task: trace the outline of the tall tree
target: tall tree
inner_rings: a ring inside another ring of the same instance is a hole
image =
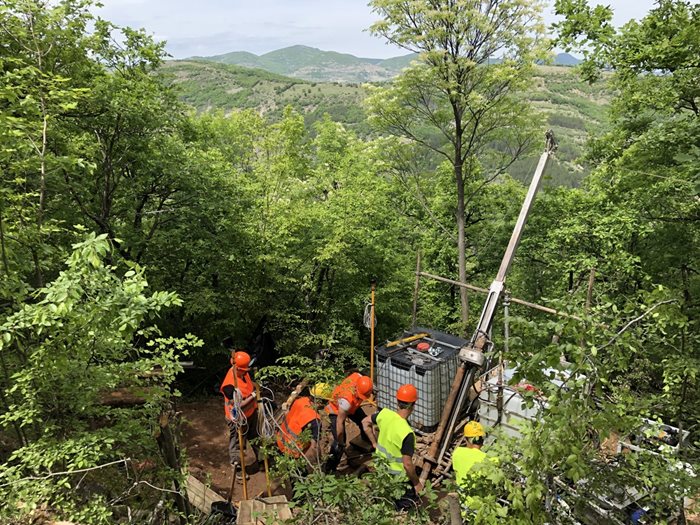
[[[419,53],[419,61],[406,71],[388,88],[376,89],[368,102],[372,121],[382,129],[405,138],[431,151],[451,165],[456,189],[455,217],[457,229],[458,274],[460,282],[466,282],[468,240],[466,234],[470,213],[470,205],[484,185],[505,172],[510,164],[530,146],[532,134],[526,129],[533,119],[529,107],[517,95],[525,86],[537,59],[544,49],[543,28],[540,18],[541,3],[533,0],[426,0],[407,2],[403,0],[372,0],[369,5],[383,18],[371,27],[371,32],[411,52]],[[467,290],[461,287],[460,294],[463,332],[466,328],[469,308]],[[470,183],[478,180],[470,195],[465,190]]]
[[[698,411],[688,408],[700,402],[693,387],[700,372],[700,350],[695,336],[700,309],[700,50],[700,5],[680,0],[662,0],[641,21],[632,20],[618,30],[612,24],[612,10],[602,6],[590,7],[586,1],[559,0],[556,10],[567,18],[558,25],[560,44],[570,49],[583,49],[586,59],[583,69],[584,78],[594,82],[605,70],[612,71],[611,82],[617,93],[611,108],[611,128],[606,134],[594,139],[589,156],[599,167],[590,181],[590,188],[597,190],[618,215],[624,214],[629,226],[622,252],[635,263],[634,272],[617,287],[621,296],[647,290],[650,282],[667,288],[678,300],[688,324],[669,332],[663,353],[652,358],[660,349],[649,353],[650,359],[664,363],[663,373],[667,386],[688,409],[669,409],[669,415],[681,425],[696,426]]]

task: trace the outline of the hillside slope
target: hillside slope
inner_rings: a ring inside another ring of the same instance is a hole
[[[308,46],[296,45],[267,53],[259,56],[246,52],[235,52],[209,57],[195,57],[195,59],[262,69],[274,73],[312,81],[357,83],[386,81],[396,76],[414,58],[413,54],[387,59],[360,58],[354,55],[322,50]]]
[[[208,57],[193,57],[192,60],[201,60],[260,69],[277,74],[318,82],[334,82],[351,83],[380,82],[389,80],[395,77],[415,59],[417,55],[411,54],[385,59],[363,58],[348,54],[322,50],[302,45],[296,45],[266,53],[260,56],[244,51],[239,51]],[[554,65],[574,66],[581,61],[567,53],[561,53],[554,57]]]
[[[307,124],[311,124],[327,113],[335,120],[362,134],[368,132],[362,102],[365,96],[365,90],[357,85],[345,85],[330,83],[317,83],[286,77],[261,70],[204,61],[185,60],[166,62],[161,70],[166,76],[166,81],[177,86],[182,99],[199,111],[255,109],[273,120],[281,116],[284,108],[289,105],[304,115]]]
[[[228,112],[243,109],[254,109],[274,120],[280,117],[285,106],[290,105],[302,114],[309,125],[327,113],[335,120],[362,134],[370,133],[363,110],[364,88],[356,84],[318,83],[291,78],[259,70],[199,60],[168,61],[162,68],[168,82],[177,86],[183,100],[200,111],[221,110]],[[581,81],[573,68],[550,66],[539,66],[531,88],[525,97],[544,113],[560,144],[558,159],[550,170],[550,177],[555,184],[576,186],[586,172],[576,161],[583,151],[588,131],[599,129],[603,126],[609,96],[604,83],[591,86]],[[530,176],[532,159],[524,159],[513,166],[510,173],[515,177],[524,180]]]

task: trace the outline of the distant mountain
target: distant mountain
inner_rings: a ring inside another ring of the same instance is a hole
[[[323,50],[307,46],[295,45],[258,56],[247,52],[235,52],[209,57],[193,57],[202,60],[261,69],[290,77],[320,82],[356,83],[386,81],[398,75],[403,68],[407,67],[416,55],[412,54],[386,59],[361,58],[353,55]]]
[[[554,63],[555,65],[568,66],[575,66],[582,62],[581,60],[573,56],[568,53],[560,53],[555,56]]]
[[[418,56],[411,54],[385,59],[363,58],[348,54],[322,50],[302,45],[296,45],[267,53],[259,56],[249,52],[241,51],[206,57],[193,57],[193,60],[200,60],[260,69],[289,77],[318,82],[358,83],[387,81],[395,77]],[[554,60],[554,65],[574,66],[582,61],[567,53],[559,53]],[[500,59],[493,59],[492,63],[499,63]]]

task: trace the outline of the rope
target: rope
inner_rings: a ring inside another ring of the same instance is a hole
[[[233,397],[231,400],[234,408],[233,413],[235,416],[231,422],[232,426],[236,429],[245,427],[247,424],[247,418],[243,411],[241,407],[241,403],[242,399],[241,394],[238,388],[234,388]]]
[[[265,389],[270,395],[270,397],[260,396],[261,408],[259,415],[258,428],[258,432],[261,437],[268,439],[273,439],[275,432],[275,421],[273,408],[273,403],[274,393],[270,388],[260,385],[260,390]]]

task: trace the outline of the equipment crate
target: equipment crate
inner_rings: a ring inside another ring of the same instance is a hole
[[[459,349],[467,344],[467,340],[439,331],[420,327],[404,332],[398,339],[404,339],[423,333],[429,334],[413,341],[388,347],[384,345],[376,349],[376,390],[378,408],[397,409],[395,395],[398,387],[409,382],[418,389],[418,400],[409,421],[412,427],[423,432],[433,432],[437,427],[458,366]],[[428,351],[418,351],[419,343],[427,343],[429,347]]]

